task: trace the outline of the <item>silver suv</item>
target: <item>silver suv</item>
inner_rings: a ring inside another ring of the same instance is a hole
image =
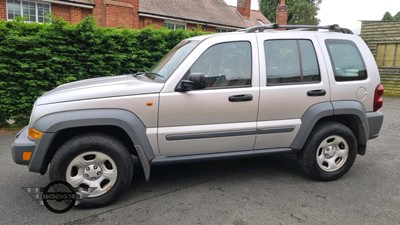
[[[210,159],[288,153],[297,154],[300,167],[310,177],[317,180],[334,180],[344,175],[351,167],[357,155],[366,154],[367,141],[378,136],[383,120],[383,114],[378,111],[382,106],[383,89],[375,60],[367,46],[359,36],[351,34],[348,30],[334,25],[323,27],[266,25],[239,32],[194,37],[184,40],[168,53],[151,71],[121,76],[92,79],[62,85],[38,98],[34,105],[29,125],[19,133],[12,147],[13,160],[18,164],[28,165],[29,171],[45,174],[48,169],[51,180],[64,180],[88,195],[79,205],[90,207],[104,205],[116,199],[131,182],[133,171],[132,156],[137,156],[144,171],[145,179],[149,179],[152,165]],[[310,29],[327,29],[330,31],[317,31],[303,30]]]

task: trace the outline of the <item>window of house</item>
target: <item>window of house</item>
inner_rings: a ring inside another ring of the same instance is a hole
[[[205,51],[193,65],[187,74],[194,73],[203,73],[206,77],[207,89],[213,88],[234,87],[242,87],[251,86],[252,71],[251,67],[252,63],[251,43],[240,40],[239,42],[231,42],[218,44],[211,47]]]
[[[305,83],[320,82],[320,72],[314,46],[310,40],[268,40],[264,42],[267,78],[267,85],[277,85],[290,84]]]
[[[174,30],[183,29],[181,30],[186,30],[186,25],[187,24],[178,22],[172,21],[165,21],[164,26],[169,29]]]
[[[360,52],[358,48],[352,41],[346,40],[341,40],[331,39],[325,41],[329,54],[332,64],[332,68],[334,72],[336,82],[337,81],[341,81],[362,80],[367,78],[367,72],[366,67]]]
[[[7,18],[8,20],[12,20],[16,18],[17,17],[23,17],[26,21],[33,22],[37,22],[41,23],[49,21],[50,9],[50,4],[45,3],[33,2],[29,1],[11,0],[7,0]]]
[[[219,33],[233,32],[235,30],[224,28],[216,28],[216,32]]]
[[[376,59],[378,66],[383,67],[400,67],[400,43],[388,43],[384,44],[378,44],[377,47]]]

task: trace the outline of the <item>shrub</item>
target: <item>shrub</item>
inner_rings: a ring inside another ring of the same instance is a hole
[[[28,120],[35,99],[47,91],[52,89],[61,84],[78,80],[103,76],[109,76],[133,73],[151,68],[157,62],[174,46],[182,40],[189,37],[204,34],[200,31],[189,31],[146,28],[141,30],[137,30],[118,28],[97,28],[92,17],[88,17],[75,26],[58,19],[49,24],[25,23],[21,21],[0,21],[0,127],[8,126],[7,119],[14,119],[18,126],[26,124]]]

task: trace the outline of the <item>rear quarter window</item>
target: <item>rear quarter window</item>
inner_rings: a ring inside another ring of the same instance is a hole
[[[347,40],[343,40],[329,39],[325,41],[325,42],[332,64],[332,68],[334,72],[336,82],[337,81],[344,81],[363,80],[367,78],[367,70],[364,61],[360,52],[358,48],[354,42]]]

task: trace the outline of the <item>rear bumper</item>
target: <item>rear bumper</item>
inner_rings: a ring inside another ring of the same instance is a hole
[[[376,112],[369,112],[368,111],[367,116],[369,131],[369,139],[372,139],[378,137],[383,123],[384,114],[378,111]]]
[[[36,143],[28,138],[28,127],[24,127],[16,136],[16,139],[12,145],[12,156],[15,163],[23,165],[28,165],[30,161],[28,160],[23,160],[23,153],[26,152],[31,152],[32,155],[36,147]]]

